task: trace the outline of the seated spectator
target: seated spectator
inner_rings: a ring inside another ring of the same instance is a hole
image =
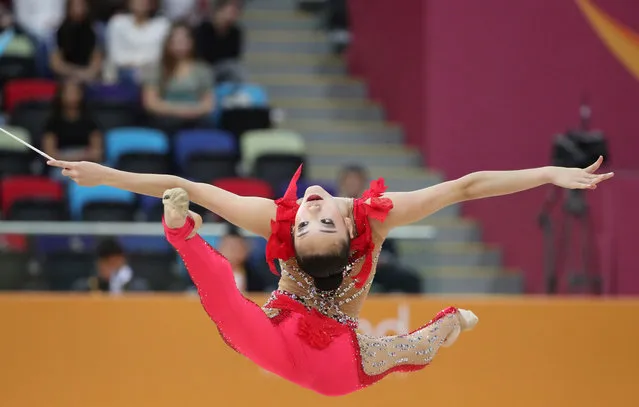
[[[47,41],[52,38],[63,19],[64,15],[64,9],[66,0],[13,0],[13,8],[18,24],[25,30],[39,41]]]
[[[245,292],[262,292],[275,289],[277,285],[277,277],[271,274],[264,262],[263,267],[257,267],[249,262],[250,247],[246,239],[240,234],[236,228],[231,226],[227,234],[221,238],[218,249],[221,254],[227,258],[234,272],[236,283],[239,289]]]
[[[112,294],[119,294],[129,291],[149,291],[149,284],[143,279],[136,278],[132,270],[127,263],[123,249],[115,239],[106,239],[99,244],[97,248],[97,275],[81,279],[75,282],[73,286],[73,291],[85,291],[100,292]]]
[[[58,159],[75,161],[77,160],[102,161],[102,134],[99,130],[87,106],[83,88],[75,81],[68,80],[59,84],[53,103],[51,115],[45,127],[45,131],[42,143],[42,149],[49,155]]]
[[[238,24],[240,12],[239,0],[212,0],[210,19],[202,22],[196,29],[196,47],[200,56],[214,67],[216,82],[228,81],[235,82],[243,82],[245,74],[240,63],[243,44],[243,30]]]
[[[169,21],[164,17],[154,16],[155,2],[151,0],[129,0],[129,13],[115,15],[109,22],[106,28],[106,36],[107,64],[106,79],[110,81],[117,80],[137,84],[142,67],[156,65],[160,59],[162,44],[168,32],[170,25]]]
[[[150,117],[150,125],[170,134],[187,127],[206,127],[209,115],[214,107],[214,98],[212,76],[209,67],[194,58],[194,46],[192,33],[190,27],[183,23],[175,23],[171,29],[164,43],[162,56],[159,66],[149,70],[143,81],[143,107]]]
[[[402,265],[399,259],[395,243],[392,239],[386,239],[383,244],[379,258],[375,281],[377,292],[394,292],[417,293],[421,292],[422,286],[421,279],[416,272]],[[368,173],[362,166],[347,166],[341,170],[338,179],[339,196],[350,198],[357,198],[361,196],[367,188],[369,178]]]
[[[54,74],[61,78],[72,79],[81,82],[90,82],[95,80],[101,72],[102,54],[98,47],[97,37],[90,19],[87,0],[68,0],[65,19],[57,32],[57,47],[50,55],[50,65]]]
[[[342,53],[347,48],[350,43],[349,18],[347,2],[346,0],[328,0],[327,5],[327,11],[325,15],[325,23],[329,33],[329,40],[333,48],[335,53]]]
[[[0,4],[0,56],[32,57],[35,52],[35,46],[32,40],[27,36],[22,28],[16,24],[14,16],[6,6]]]

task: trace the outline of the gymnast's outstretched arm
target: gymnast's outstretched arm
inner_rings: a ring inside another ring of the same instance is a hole
[[[385,236],[391,228],[416,222],[447,206],[460,202],[515,193],[547,184],[553,184],[560,187],[571,189],[595,189],[599,183],[612,177],[614,173],[595,174],[604,160],[601,156],[595,163],[585,169],[556,167],[547,167],[510,171],[484,171],[472,173],[458,179],[441,183],[431,187],[409,192],[390,192],[383,195],[392,200],[394,206],[384,223],[372,222],[373,227],[377,235]]]
[[[148,196],[161,197],[163,192],[168,189],[179,187],[187,191],[192,201],[225,219],[230,223],[264,237],[268,237],[270,233],[270,221],[276,217],[276,206],[273,200],[257,197],[242,197],[212,185],[193,182],[173,175],[143,174],[125,172],[90,162],[49,161],[48,165],[63,168],[63,175],[67,176],[82,186],[89,186],[106,185]]]

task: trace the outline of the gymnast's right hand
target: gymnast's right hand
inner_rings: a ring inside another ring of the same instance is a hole
[[[50,160],[47,165],[60,168],[62,169],[62,175],[68,177],[81,186],[96,186],[103,183],[109,170],[109,168],[96,163],[86,161],[72,162],[68,161]]]

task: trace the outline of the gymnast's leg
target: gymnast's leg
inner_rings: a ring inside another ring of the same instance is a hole
[[[189,201],[188,194],[182,189],[177,188],[166,191],[163,196],[164,210],[164,225],[166,238],[182,258],[192,279],[196,286],[204,309],[217,326],[226,341],[238,351],[262,367],[275,373],[282,374],[293,368],[293,362],[290,350],[279,328],[273,324],[260,307],[243,296],[236,286],[234,276],[229,263],[223,256],[209,246],[196,232],[196,223],[202,223],[197,213],[187,217]]]

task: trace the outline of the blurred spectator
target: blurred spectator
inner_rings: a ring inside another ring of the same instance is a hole
[[[67,80],[59,85],[53,104],[50,117],[46,125],[42,145],[43,150],[48,154],[61,160],[80,160],[101,161],[102,155],[102,136],[88,108],[82,86],[75,81]]]
[[[90,82],[97,78],[101,70],[102,54],[98,47],[97,38],[90,18],[87,0],[68,0],[65,19],[57,32],[57,48],[51,53],[50,64],[52,71],[61,78],[68,78],[83,82]]]
[[[329,33],[329,39],[336,53],[341,53],[350,44],[349,18],[347,0],[328,0],[325,18],[325,23]]]
[[[257,267],[249,261],[250,247],[249,242],[240,234],[236,228],[231,226],[228,233],[222,237],[219,246],[219,252],[228,259],[234,272],[236,283],[239,289],[246,292],[261,292],[268,291],[275,288],[277,284],[276,279],[268,278],[271,274],[264,263],[264,267]]]
[[[162,13],[168,18],[174,21],[190,19],[194,14],[197,8],[197,4],[199,0],[162,0]]]
[[[63,19],[66,0],[13,0],[13,8],[18,24],[31,35],[41,41],[48,41],[53,35]]]
[[[106,28],[106,42],[108,66],[106,73],[107,82],[117,80],[133,83],[139,81],[140,69],[146,66],[156,64],[160,58],[162,44],[170,28],[170,23],[165,17],[154,16],[156,8],[155,0],[128,0],[129,12],[124,14],[118,14],[112,17]]]
[[[164,43],[161,60],[159,66],[149,70],[144,79],[143,100],[143,105],[150,118],[150,126],[159,128],[169,134],[186,127],[199,127],[206,126],[206,122],[210,113],[214,107],[213,83],[210,69],[207,65],[197,61],[194,57],[194,40],[190,27],[183,23],[176,23],[172,27]]]
[[[239,0],[211,0],[211,11],[209,20],[204,21],[196,28],[196,47],[200,56],[214,67],[216,82],[228,81],[235,82],[243,82],[245,74],[240,61],[242,55],[243,39],[243,32],[238,23],[240,15],[240,7]]]
[[[395,242],[391,239],[386,239],[382,247],[378,262],[375,283],[378,287],[377,291],[386,292],[395,292],[418,293],[422,291],[422,285],[421,278],[412,270],[402,265],[399,258]],[[367,170],[360,166],[347,166],[341,170],[338,179],[339,197],[356,198],[361,196],[365,191],[368,186],[369,176]]]
[[[149,291],[149,285],[145,280],[134,277],[133,271],[127,263],[123,249],[115,239],[106,239],[99,244],[97,248],[97,275],[81,279],[75,282],[73,286],[73,291],[86,291],[103,292],[113,294],[120,294],[127,291]]]
[[[35,49],[33,42],[16,23],[13,15],[9,9],[4,5],[0,4],[0,56],[9,56],[30,57],[34,55]]]

